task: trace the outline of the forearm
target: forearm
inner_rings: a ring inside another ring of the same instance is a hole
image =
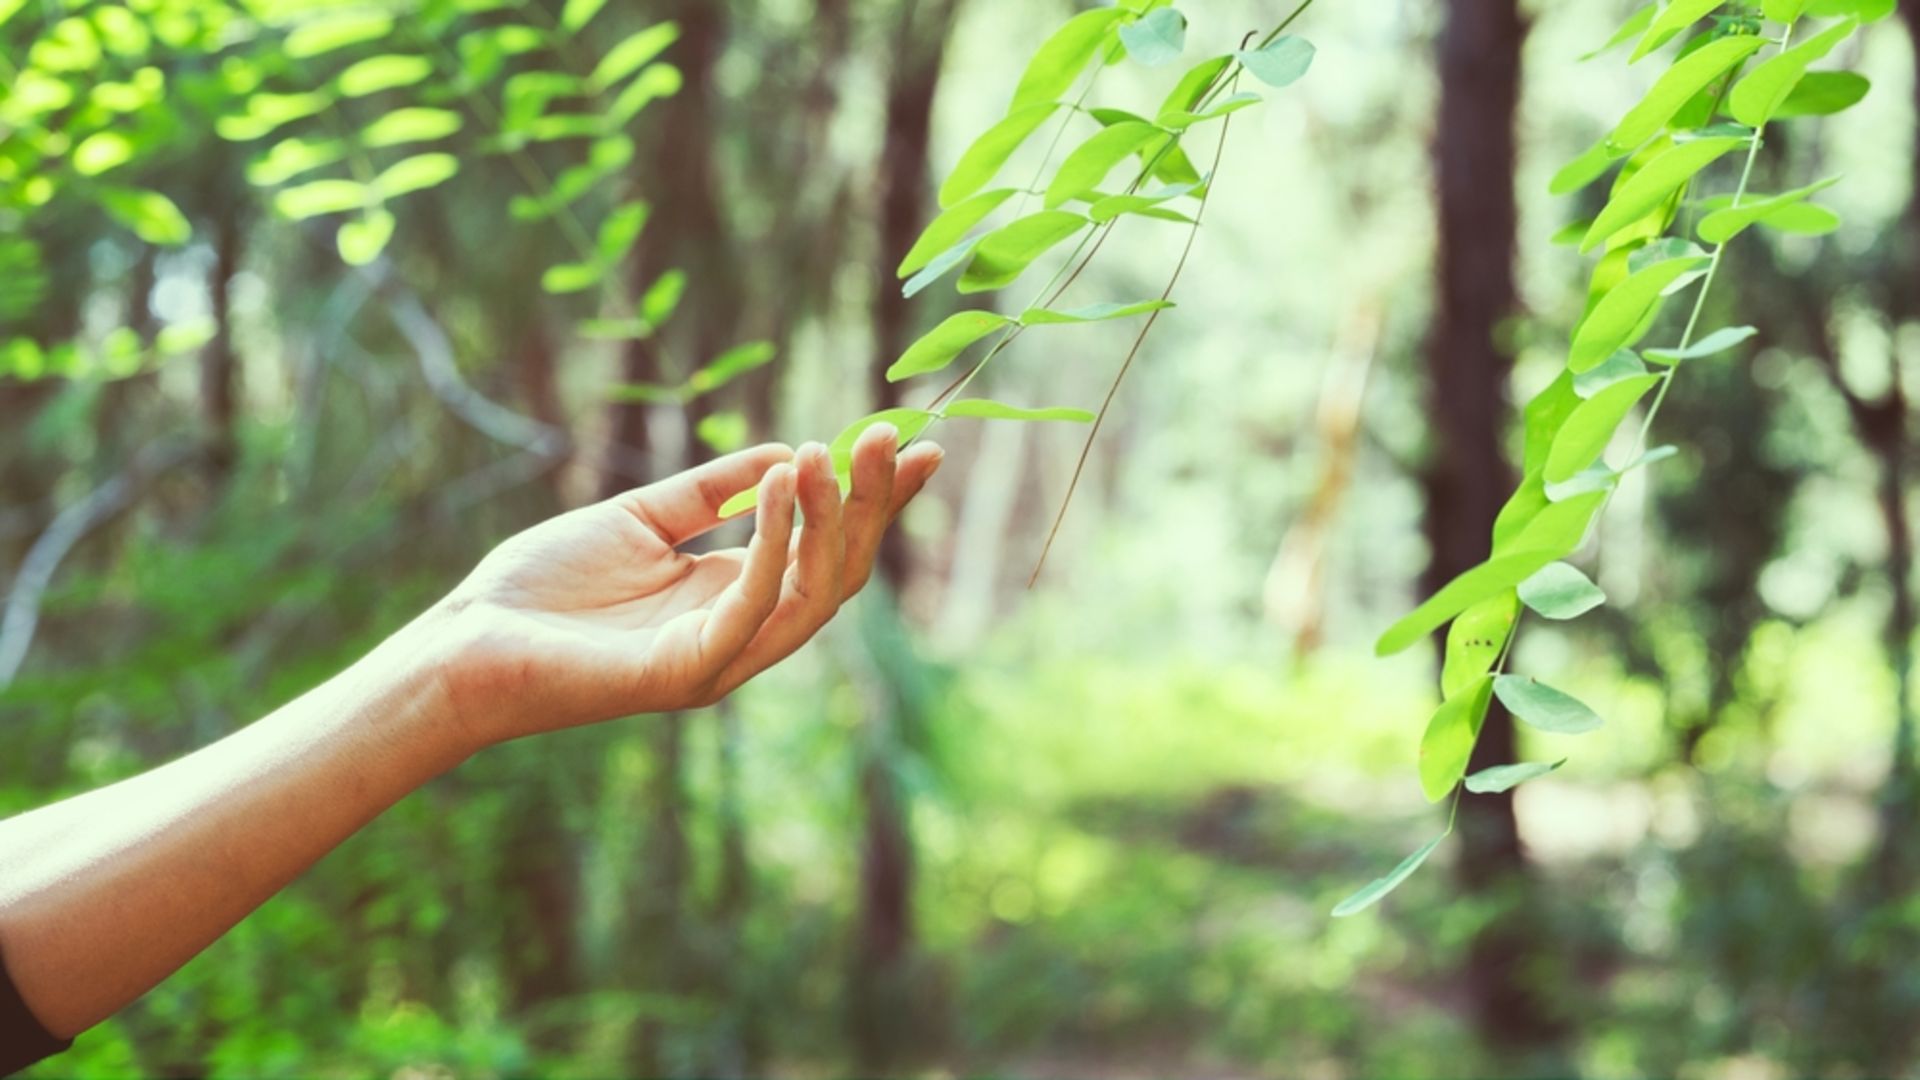
[[[472,750],[422,649],[434,635],[417,623],[343,673],[266,718],[195,753],[132,779],[0,823],[0,952],[29,1006],[56,1035],[72,1035],[104,1018],[150,989],[372,818],[427,780],[453,767]]]

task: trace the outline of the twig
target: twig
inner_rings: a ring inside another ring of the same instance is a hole
[[[182,464],[197,452],[193,446],[174,443],[146,447],[126,469],[100,485],[85,497],[61,510],[28,550],[0,612],[0,690],[11,684],[25,660],[36,632],[45,593],[62,562],[88,534],[127,508],[147,481]]]

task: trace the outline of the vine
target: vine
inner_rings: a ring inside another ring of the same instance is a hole
[[[887,408],[850,423],[828,445],[842,487],[848,489],[851,448],[861,432],[878,423],[894,424],[904,447],[945,419],[1082,422],[1090,433],[1073,476],[1076,483],[1099,427],[1160,313],[1174,306],[1171,296],[1192,250],[1224,147],[1231,114],[1262,101],[1261,95],[1236,90],[1243,73],[1273,88],[1286,88],[1307,73],[1315,53],[1310,43],[1285,31],[1314,1],[1305,0],[1257,43],[1250,34],[1239,49],[1201,61],[1184,71],[1150,118],[1127,110],[1087,104],[1103,67],[1126,60],[1154,69],[1174,63],[1185,50],[1188,20],[1165,0],[1130,0],[1074,15],[1044,41],[1024,69],[1005,115],[972,142],[939,187],[940,210],[896,268],[909,298],[958,270],[955,292],[967,296],[1007,289],[1056,248],[1077,242],[1016,316],[981,307],[953,313],[909,346],[886,370],[890,383],[945,373],[977,344],[992,339],[970,365],[920,408]],[[961,394],[988,365],[1034,327],[1098,322],[1146,316],[1098,412],[1067,406],[1028,408]],[[1187,243],[1159,298],[1058,306],[1124,218],[1177,223],[1188,227]],[[1031,180],[1024,186],[989,187],[1022,147],[1058,116],[1059,121]],[[1200,174],[1181,144],[1190,131],[1216,121],[1221,125],[1209,173]],[[1129,160],[1138,161],[1130,180],[1116,192],[1104,188],[1111,174]],[[1075,125],[1088,133],[1052,168],[1053,155]],[[723,505],[723,517],[751,509],[754,493],[747,490]],[[996,225],[989,220],[1011,201],[1012,217]]]
[[[1450,834],[1463,795],[1500,793],[1561,767],[1562,761],[1503,764],[1465,774],[1485,717],[1496,698],[1516,718],[1543,732],[1577,735],[1599,729],[1603,719],[1585,703],[1537,678],[1507,671],[1522,615],[1528,609],[1546,620],[1571,620],[1605,603],[1605,593],[1571,562],[1625,475],[1676,452],[1646,444],[1676,376],[1685,366],[1734,349],[1757,333],[1752,326],[1729,326],[1698,334],[1709,297],[1720,278],[1727,246],[1750,226],[1815,236],[1838,228],[1838,215],[1808,200],[1838,176],[1770,196],[1749,189],[1769,125],[1781,119],[1837,113],[1865,97],[1867,80],[1851,73],[1807,70],[1868,22],[1891,13],[1893,0],[1673,0],[1640,8],[1592,57],[1637,39],[1630,64],[1680,38],[1676,58],[1611,132],[1555,175],[1549,189],[1560,196],[1580,191],[1621,165],[1599,214],[1562,232],[1583,253],[1600,251],[1583,316],[1572,331],[1565,369],[1524,408],[1524,479],[1494,522],[1489,559],[1464,572],[1387,630],[1375,645],[1381,657],[1403,651],[1449,623],[1440,679],[1442,698],[1419,743],[1419,778],[1429,802],[1453,799],[1444,831],[1335,907],[1336,917],[1362,912],[1406,880]],[[1689,313],[1673,346],[1635,349],[1658,325],[1666,301],[1696,289]],[[1731,156],[1743,161],[1730,194],[1701,198],[1694,189],[1708,167]],[[1608,466],[1605,454],[1623,423],[1652,394],[1623,466]],[[1795,43],[1804,17],[1839,20]]]

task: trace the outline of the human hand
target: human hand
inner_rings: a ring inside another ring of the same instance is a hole
[[[865,431],[852,450],[851,489],[844,503],[825,447],[807,443],[796,454],[777,444],[741,451],[654,484],[553,518],[504,542],[427,617],[452,644],[440,650],[440,682],[475,748],[522,735],[629,715],[710,705],[805,643],[867,582],[884,529],[938,467],[943,452],[926,442],[896,454],[898,431],[886,424]],[[675,549],[718,525],[720,504],[758,481],[756,530],[748,546],[692,555]],[[806,526],[795,527],[796,496]]]

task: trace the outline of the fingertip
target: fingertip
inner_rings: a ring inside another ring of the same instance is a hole
[[[899,430],[893,423],[883,421],[873,424],[861,433],[859,443],[866,445],[880,445],[897,448],[899,441]]]
[[[926,475],[930,475],[939,468],[944,459],[945,451],[939,444],[928,441],[921,441],[908,448],[902,455],[903,464],[909,462],[923,469]]]
[[[790,501],[793,497],[795,477],[795,469],[791,464],[783,462],[774,465],[763,476],[760,484],[764,503],[773,504]]]

